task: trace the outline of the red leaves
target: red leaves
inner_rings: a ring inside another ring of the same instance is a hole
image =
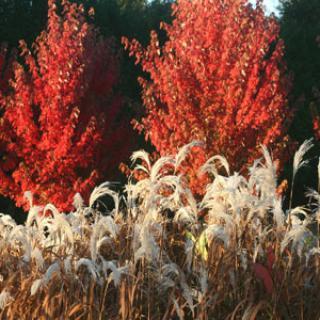
[[[266,267],[261,264],[257,263],[256,262],[253,266],[253,269],[257,278],[261,280],[263,283],[267,293],[270,294],[272,294],[273,290],[273,281],[269,271]]]
[[[160,49],[155,32],[151,35],[150,45],[145,49],[135,40],[129,41],[124,39],[125,48],[141,63],[143,70],[149,74],[150,81],[142,80],[143,100],[146,110],[146,114],[142,121],[146,134],[161,155],[173,153],[180,147],[195,139],[206,141],[206,158],[216,154],[221,154],[227,157],[233,169],[240,170],[249,162],[259,156],[259,144],[264,143],[272,149],[275,157],[283,159],[287,144],[285,136],[291,115],[287,103],[287,98],[290,81],[285,75],[285,65],[282,60],[283,52],[283,44],[279,37],[279,27],[275,19],[264,15],[260,3],[255,9],[245,1],[234,0],[220,1],[198,0],[194,1],[180,0],[173,7],[175,18],[172,24],[164,26],[169,39]],[[197,189],[201,189],[201,183],[195,175],[190,182]],[[190,172],[196,170],[194,163],[190,163]]]
[[[272,272],[275,261],[275,257],[274,250],[272,246],[271,246],[267,248],[267,257],[266,266],[263,265],[259,263],[254,263],[253,266],[253,270],[257,279],[261,280],[263,282],[266,292],[271,295],[273,292],[274,285],[272,277]],[[276,279],[280,280],[278,275],[276,272]]]
[[[310,111],[312,118],[314,134],[317,139],[320,140],[320,118],[319,113],[315,104],[316,103],[311,103],[310,106]],[[316,96],[318,101],[320,100],[319,98],[320,96],[318,92],[316,92]]]
[[[129,125],[119,115],[122,105],[120,97],[114,94],[114,88],[118,79],[118,56],[111,40],[103,40],[93,26],[86,22],[83,7],[66,1],[62,1],[63,13],[61,17],[57,12],[55,1],[49,0],[48,29],[41,34],[32,46],[33,52],[28,49],[25,43],[21,42],[21,54],[25,65],[15,63],[13,68],[14,80],[8,93],[0,82],[0,103],[6,108],[0,124],[1,140],[1,153],[6,157],[0,160],[0,176],[7,178],[1,180],[1,192],[15,200],[17,205],[23,205],[27,210],[27,205],[23,198],[24,191],[30,190],[34,195],[36,204],[44,204],[51,202],[62,210],[70,210],[74,193],[79,192],[86,198],[99,179],[111,179],[118,163],[114,159],[119,161],[129,153],[128,146],[130,140]],[[4,62],[0,57],[0,69]],[[115,118],[120,119],[116,124]]]

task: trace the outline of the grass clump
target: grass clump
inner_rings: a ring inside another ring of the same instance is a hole
[[[95,188],[86,207],[79,194],[75,196],[75,210],[67,214],[61,213],[51,204],[43,208],[32,206],[32,196],[27,194],[31,207],[26,225],[18,225],[7,215],[0,215],[0,318],[7,319],[27,318],[50,319],[289,319],[315,319],[320,317],[320,308],[317,303],[319,288],[319,228],[310,229],[319,223],[319,210],[320,196],[317,190],[309,190],[308,195],[310,199],[308,206],[291,208],[284,212],[276,174],[276,164],[266,149],[262,147],[262,158],[255,161],[246,177],[235,172],[231,174],[226,159],[220,156],[210,158],[199,174],[208,173],[212,178],[202,199],[195,199],[188,188],[184,177],[175,174],[177,167],[182,165],[192,144],[181,150],[178,155],[161,158],[152,165],[147,153],[142,151],[133,154],[132,159],[145,178],[139,181],[129,179],[123,199],[112,189],[112,184],[105,183]],[[115,206],[103,214],[94,207],[103,195],[112,198]],[[304,162],[301,151],[309,149],[308,145],[298,151],[299,163],[295,167],[294,175]]]

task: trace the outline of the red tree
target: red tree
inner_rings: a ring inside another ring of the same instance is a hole
[[[145,131],[146,136],[161,154],[174,154],[178,148],[192,140],[203,140],[206,145],[204,152],[200,150],[192,155],[189,164],[185,164],[194,191],[201,192],[201,182],[196,175],[196,171],[206,158],[215,154],[221,154],[226,156],[233,169],[241,170],[246,163],[259,156],[259,145],[263,144],[272,148],[276,157],[283,159],[283,152],[289,141],[285,135],[291,115],[287,105],[287,98],[290,81],[285,75],[285,65],[283,61],[283,42],[279,38],[279,27],[274,17],[266,17],[259,1],[255,9],[245,0],[179,0],[173,7],[174,19],[172,25],[162,24],[168,35],[168,41],[161,47],[156,33],[152,31],[150,45],[145,49],[135,39],[131,41],[123,39],[125,46],[136,59],[136,63],[141,63],[144,71],[149,75],[148,79],[140,79],[143,88],[142,95],[147,114],[140,123],[135,123],[136,128]]]
[[[15,50],[12,50],[10,56],[8,53],[8,48],[6,44],[2,44],[1,46],[0,44],[0,98],[4,96],[2,95],[6,93],[9,88],[9,80],[13,75],[12,69],[11,66],[16,56],[16,54]]]
[[[62,210],[70,209],[74,194],[79,191],[86,198],[93,187],[98,181],[107,178],[113,178],[113,173],[120,159],[128,155],[129,139],[128,124],[119,116],[122,103],[121,98],[114,90],[118,76],[118,58],[111,40],[105,41],[99,36],[98,32],[92,25],[87,23],[83,6],[63,1],[60,13],[54,0],[49,2],[48,21],[47,30],[40,35],[33,45],[33,51],[29,51],[25,43],[21,42],[20,48],[23,64],[13,63],[14,77],[10,84],[10,91],[2,94],[1,103],[3,110],[0,132],[1,146],[0,179],[0,193],[13,198],[18,206],[27,206],[23,198],[23,193],[28,190],[32,191],[36,205],[51,202]]]

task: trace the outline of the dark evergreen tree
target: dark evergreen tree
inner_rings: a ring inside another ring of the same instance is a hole
[[[320,49],[319,45],[320,25],[320,0],[280,0],[280,12],[281,36],[285,43],[285,58],[287,63],[288,69],[293,75],[293,86],[290,101],[291,108],[298,108],[290,132],[291,137],[296,140],[300,144],[306,139],[312,137],[315,133],[313,126],[314,115],[320,112],[320,102],[317,91],[320,89]],[[320,150],[318,137],[315,141],[316,145],[308,156],[311,160],[310,165],[305,167],[297,177],[294,192],[294,205],[300,205],[305,201],[304,196],[307,187],[317,188],[318,181],[314,173],[318,164],[318,158]],[[286,176],[290,181],[291,173],[291,164],[288,164]]]
[[[19,40],[23,39],[28,43],[32,43],[46,24],[47,18],[47,1],[41,0],[13,0],[9,1],[5,0],[0,0],[0,43],[6,42],[11,47],[17,47]]]
[[[291,135],[300,142],[308,138],[313,134],[312,123],[312,118],[310,109],[317,106],[320,111],[319,99],[316,91],[320,89],[320,49],[318,40],[320,35],[320,0],[280,0],[281,28],[281,36],[284,40],[286,49],[285,56],[287,62],[288,68],[293,74],[293,87],[291,103],[292,106],[299,109],[291,130]]]

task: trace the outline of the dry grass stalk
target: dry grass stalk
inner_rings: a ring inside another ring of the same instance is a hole
[[[126,210],[120,210],[119,197],[107,183],[95,189],[87,208],[76,194],[74,213],[60,214],[51,204],[44,209],[53,212],[50,216],[35,214],[40,208],[32,208],[26,225],[18,226],[6,215],[0,215],[0,319],[7,319],[174,319],[316,319],[320,317],[320,310],[316,298],[320,288],[320,281],[318,269],[320,252],[318,241],[319,235],[309,231],[309,225],[319,219],[319,194],[315,191],[310,192],[311,206],[290,209],[288,217],[281,207],[282,201],[275,175],[275,165],[266,149],[262,149],[264,158],[258,161],[249,169],[250,175],[246,178],[236,173],[230,173],[225,159],[213,156],[205,166],[203,171],[210,171],[214,179],[207,187],[207,191],[201,202],[196,201],[184,184],[182,178],[175,175],[175,168],[180,164],[190,146],[176,157],[168,157],[158,160],[154,168],[146,152],[137,152],[132,159],[136,161],[142,159],[146,165],[138,164],[139,168],[149,175],[145,180],[136,182],[131,179],[127,187]],[[106,194],[113,198],[116,204],[108,217],[94,209],[94,202]],[[224,166],[223,171],[226,175],[220,175],[216,160]],[[296,164],[295,173],[301,166],[302,157]]]

